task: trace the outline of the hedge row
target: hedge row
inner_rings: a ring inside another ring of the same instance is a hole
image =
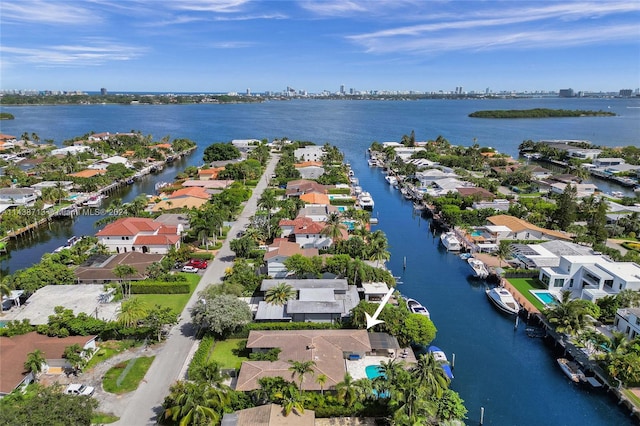
[[[206,260],[210,260],[213,259],[214,255],[210,253],[202,252],[194,252],[196,253],[192,253],[190,257],[194,259]],[[212,248],[213,246],[211,243],[209,247]]]
[[[196,380],[202,367],[206,365],[212,348],[215,342],[213,337],[209,335],[205,335],[202,339],[189,365],[188,372],[187,372],[189,380]]]
[[[169,283],[161,282],[131,282],[131,294],[188,294],[191,290],[188,282]]]
[[[344,194],[348,195],[351,194],[351,189],[349,188],[329,188],[328,191],[329,194]]]
[[[355,200],[353,199],[332,199],[334,200],[330,200],[330,204],[336,206],[352,206],[355,204]]]
[[[259,322],[257,323],[250,323],[245,326],[247,330],[303,330],[326,329],[339,329],[343,327],[339,324],[331,323],[305,322]]]
[[[540,270],[536,269],[504,269],[504,274],[502,275],[506,278],[538,278]]]

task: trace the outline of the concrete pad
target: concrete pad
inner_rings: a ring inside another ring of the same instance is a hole
[[[2,319],[7,320],[16,320],[29,319],[32,325],[47,324],[48,317],[54,314],[54,308],[59,305],[72,310],[76,316],[80,312],[105,320],[115,320],[116,312],[120,304],[119,302],[103,303],[99,302],[100,295],[105,293],[103,284],[98,285],[51,285],[43,287],[34,293],[21,307],[13,309]]]

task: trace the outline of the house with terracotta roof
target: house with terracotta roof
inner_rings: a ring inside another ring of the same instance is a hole
[[[225,170],[224,166],[220,167],[216,167],[198,170],[198,178],[201,180],[215,180],[219,177],[218,176],[221,171]]]
[[[282,233],[282,237],[293,241],[304,249],[308,248],[327,249],[333,244],[333,240],[322,232],[326,225],[322,222],[318,222],[306,217],[299,217],[293,220],[283,219],[279,223]],[[343,239],[349,238],[345,229]]]
[[[32,382],[34,378],[31,373],[26,373],[24,367],[28,354],[36,350],[42,351],[46,360],[43,371],[52,374],[62,374],[65,368],[71,367],[63,356],[65,348],[77,344],[82,348],[94,351],[96,347],[95,340],[97,336],[70,336],[65,338],[51,337],[32,332],[27,334],[10,337],[0,337],[0,380],[0,396],[6,395],[22,385],[26,385]]]
[[[68,174],[68,176],[73,177],[86,178],[90,178],[98,175],[102,175],[106,173],[106,169],[86,169],[81,171],[73,173]]]
[[[274,278],[282,278],[287,276],[289,272],[284,264],[284,261],[295,254],[299,254],[306,257],[310,257],[317,256],[319,253],[317,248],[302,248],[294,242],[291,242],[283,238],[276,238],[272,244],[268,246],[267,251],[263,258],[267,265],[267,274]]]
[[[12,135],[4,134],[0,134],[0,151],[15,148],[17,141],[16,137]]]
[[[315,411],[306,409],[301,413],[295,411],[285,417],[283,406],[275,404],[268,404],[240,410],[230,413],[225,413],[220,426],[315,426]]]
[[[273,348],[277,348],[281,350],[277,361],[246,361],[242,363],[235,389],[239,391],[249,391],[260,388],[258,380],[265,377],[280,377],[287,378],[291,377],[290,364],[288,360],[301,362],[314,361],[312,378],[323,374],[328,378],[322,387],[314,380],[303,380],[302,389],[308,391],[333,390],[336,385],[342,381],[347,370],[347,360],[356,358],[361,359],[373,353],[370,335],[380,333],[369,333],[365,330],[331,329],[333,330],[286,330],[280,331],[270,330],[250,331],[246,347],[255,352],[265,352]]]
[[[330,203],[329,195],[313,192],[309,193],[303,194],[300,197],[301,200],[308,204],[329,205]]]
[[[501,239],[520,240],[552,240],[557,239],[568,240],[572,239],[571,235],[564,232],[542,228],[532,224],[522,219],[508,215],[495,215],[487,218],[489,225],[504,227],[508,228],[510,231],[507,235],[503,235]]]
[[[298,180],[294,180],[287,183],[285,195],[290,198],[293,197],[299,197],[304,194],[311,193],[327,194],[326,187],[323,185],[311,180],[301,179]]]
[[[173,226],[165,225],[154,221],[148,218],[127,217],[119,219],[107,225],[96,234],[99,243],[104,244],[111,252],[124,253],[131,251],[139,251],[142,253],[167,254],[171,247],[179,248],[180,244],[181,234],[183,230],[181,225]]]

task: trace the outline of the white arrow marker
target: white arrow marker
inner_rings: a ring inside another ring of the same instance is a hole
[[[366,329],[368,329],[376,325],[385,322],[377,319],[386,304],[396,289],[392,287],[385,295],[380,303],[379,307],[378,307],[373,316],[371,316],[365,312],[365,314],[367,325]]]

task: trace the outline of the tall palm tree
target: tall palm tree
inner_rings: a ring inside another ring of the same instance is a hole
[[[510,243],[507,241],[501,241],[499,244],[497,249],[495,253],[499,260],[499,266],[502,267],[502,262],[510,256],[511,252]]]
[[[113,271],[114,275],[120,279],[121,286],[123,287],[123,295],[129,297],[131,292],[131,287],[130,280],[127,280],[126,287],[124,283],[125,278],[130,278],[136,274],[137,274],[137,270],[133,266],[129,265],[122,264],[115,267]],[[128,290],[125,291],[125,287]]]
[[[441,398],[444,392],[449,386],[450,380],[437,360],[432,353],[429,353],[420,355],[416,366],[411,370],[419,385],[426,388],[429,394],[434,395],[438,398]]]
[[[164,408],[163,417],[175,421],[179,421],[180,426],[208,424],[218,424],[221,419],[224,408],[228,406],[230,402],[229,394],[225,389],[212,387],[207,385],[203,387],[201,383],[184,382],[180,381],[171,387],[170,395],[166,397],[163,404]]]
[[[292,372],[292,379],[297,375],[299,379],[299,389],[302,389],[302,384],[304,380],[304,376],[309,373],[315,374],[315,370],[312,368],[316,365],[314,361],[296,361],[290,360],[288,361],[291,365],[288,370]]]
[[[342,238],[342,231],[346,230],[346,226],[342,223],[342,219],[341,215],[335,212],[333,212],[328,215],[323,229],[321,234],[328,236],[334,241],[338,240]]]
[[[321,374],[317,376],[315,381],[320,385],[321,389],[321,393],[323,396],[324,392],[324,387],[329,377],[324,374]]]
[[[265,294],[265,301],[272,304],[276,305],[281,306],[287,303],[287,301],[295,297],[296,293],[292,286],[288,284],[283,282],[276,285],[267,290]]]
[[[133,327],[137,325],[139,321],[140,321],[146,317],[149,311],[148,305],[141,299],[136,297],[122,302],[117,317],[118,322],[127,327]]]
[[[32,373],[35,381],[37,382],[39,373],[41,373],[47,360],[44,358],[44,354],[41,350],[37,349],[32,352],[28,353],[24,365],[25,370],[29,373]]]
[[[353,378],[347,371],[344,376],[343,381],[337,384],[336,388],[338,399],[343,402],[346,406],[351,406],[354,404],[358,397],[359,392],[356,384]]]
[[[9,277],[7,276],[0,280],[0,313],[4,312],[3,311],[3,300],[5,296],[11,296],[12,286],[9,282]]]

